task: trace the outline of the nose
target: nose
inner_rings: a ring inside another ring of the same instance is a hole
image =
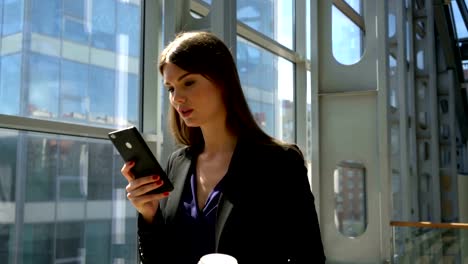
[[[186,96],[180,90],[174,89],[171,95],[171,101],[176,104],[180,104],[185,102],[186,100]]]

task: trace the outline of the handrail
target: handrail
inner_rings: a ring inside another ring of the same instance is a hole
[[[395,221],[391,221],[389,226],[408,227],[412,227],[433,228],[437,228],[456,229],[468,229],[468,223],[442,223],[422,222],[415,222]]]

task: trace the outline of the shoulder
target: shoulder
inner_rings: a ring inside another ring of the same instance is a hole
[[[283,153],[289,153],[292,155],[298,155],[303,156],[301,151],[297,144],[293,143],[289,143],[276,140],[274,140],[274,141],[256,144],[257,146],[266,150]]]
[[[184,159],[188,157],[190,157],[190,148],[187,146],[179,146],[181,147],[177,147],[169,156],[167,164],[168,167],[172,167],[172,166],[177,160]]]
[[[300,148],[296,144],[292,143],[288,143],[277,141],[272,141],[270,142],[261,142],[250,144],[253,153],[261,154],[270,159],[280,159],[284,161],[288,160],[289,161],[293,161],[293,160],[297,161],[304,162],[304,157],[302,152]]]
[[[298,145],[294,144],[284,143],[280,144],[280,145],[284,151],[290,155],[293,155],[297,156],[302,159],[304,158],[303,154],[301,150]]]
[[[180,156],[184,156],[188,155],[188,154],[190,151],[188,146],[180,146],[182,147],[178,147],[171,153],[170,158],[172,158]]]

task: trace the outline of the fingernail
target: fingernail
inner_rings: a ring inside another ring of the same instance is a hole
[[[158,180],[159,178],[159,176],[157,175],[155,175],[153,176],[152,177],[153,180]]]
[[[163,192],[164,196],[168,196],[169,194],[169,192],[164,192],[164,194]]]
[[[163,181],[160,179],[156,181],[156,184],[160,185],[160,183],[161,185]]]

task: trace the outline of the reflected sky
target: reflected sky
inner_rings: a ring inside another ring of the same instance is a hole
[[[458,38],[464,38],[468,37],[468,32],[465,24],[461,15],[460,10],[455,0],[451,2],[453,13],[454,11],[455,24]],[[466,0],[465,0],[465,4],[466,2]]]

